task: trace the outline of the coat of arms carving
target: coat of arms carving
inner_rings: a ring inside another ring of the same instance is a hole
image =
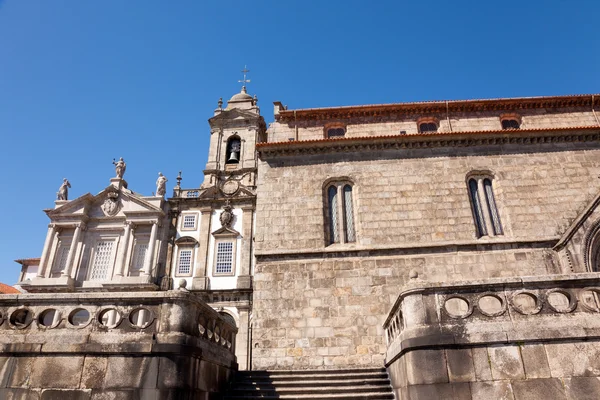
[[[120,208],[120,202],[118,198],[118,193],[114,192],[109,192],[101,207],[102,210],[106,216],[114,216],[119,212]]]

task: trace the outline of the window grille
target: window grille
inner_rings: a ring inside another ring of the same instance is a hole
[[[472,207],[477,237],[489,235],[496,236],[503,235],[503,230],[493,191],[492,179],[483,176],[478,177],[469,178],[468,186]]]
[[[90,276],[90,280],[105,280],[108,278],[108,274],[110,266],[113,247],[115,241],[102,241],[97,244],[95,251],[95,255]]]
[[[494,233],[494,235],[502,235],[503,231],[497,209],[493,192],[492,184],[491,180],[486,178],[483,182],[487,203],[489,215],[491,216],[492,225]]]
[[[216,265],[216,274],[223,274],[232,273],[233,261],[233,242],[220,242],[217,244]]]
[[[195,226],[195,218],[197,218],[193,215],[185,215],[183,221],[183,228],[194,228]]]
[[[69,253],[70,246],[65,245],[61,242],[56,256],[55,261],[51,270],[51,274],[59,273],[65,269]]]
[[[338,214],[337,195],[337,186],[331,186],[328,190],[328,197],[330,224],[330,244],[339,242]]]
[[[132,265],[132,272],[138,272],[143,270],[147,251],[148,247],[148,243],[136,243],[134,250],[133,260]]]
[[[472,205],[474,212],[474,217],[477,233],[477,238],[488,234],[487,232],[483,216],[483,211],[481,205],[480,197],[478,191],[478,185],[476,179],[469,179],[469,189],[471,197]]]
[[[187,275],[185,274],[190,274],[191,270],[192,250],[180,250],[179,256],[178,269],[178,274]]]
[[[346,238],[346,242],[355,242],[355,234],[353,217],[352,198],[352,187],[349,185],[345,185],[343,189],[344,197],[344,221]]]

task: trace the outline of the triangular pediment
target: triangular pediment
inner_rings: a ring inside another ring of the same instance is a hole
[[[92,195],[88,193],[76,199],[67,202],[54,209],[45,211],[51,219],[65,218],[85,215],[91,218],[120,217],[125,217],[129,215],[151,215],[160,216],[164,215],[164,211],[160,208],[131,191],[124,188],[120,188],[110,185],[96,195]]]
[[[241,236],[240,233],[233,229],[229,227],[223,227],[213,232],[212,233],[213,236],[228,237],[236,237]]]

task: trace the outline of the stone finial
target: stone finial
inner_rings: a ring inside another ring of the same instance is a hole
[[[123,179],[124,174],[126,170],[126,163],[125,163],[123,158],[121,157],[119,161],[115,161],[115,159],[113,159],[113,164],[115,165],[116,175],[117,178]]]
[[[159,176],[156,182],[157,189],[156,190],[156,196],[162,197],[165,195],[166,191],[166,182],[168,181],[166,177],[160,172],[158,174]]]
[[[180,279],[178,283],[178,290],[187,291],[187,280],[185,279]]]
[[[219,98],[218,105],[218,109],[222,109],[223,102],[223,98],[221,98],[223,97]]]
[[[57,200],[68,200],[68,188],[71,188],[70,182],[66,179],[68,178],[63,178],[63,182],[59,189],[57,193]]]
[[[176,189],[180,189],[181,187],[182,173],[182,171],[179,171],[177,178],[176,177],[177,184],[175,188]]]

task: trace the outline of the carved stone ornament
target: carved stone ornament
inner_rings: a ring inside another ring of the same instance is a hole
[[[101,207],[103,211],[106,216],[114,216],[119,212],[120,208],[120,202],[118,198],[118,193],[114,192],[109,192]]]
[[[223,228],[230,228],[233,222],[233,218],[234,216],[232,211],[232,207],[228,204],[227,204],[223,207],[223,211],[220,216],[220,222]]]
[[[235,194],[238,190],[240,185],[238,181],[230,179],[226,181],[221,185],[221,191],[226,195],[231,195]]]

